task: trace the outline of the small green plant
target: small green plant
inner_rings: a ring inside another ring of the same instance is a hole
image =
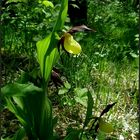
[[[114,131],[113,125],[110,123],[106,122],[104,117],[103,117],[116,103],[106,105],[106,106],[100,114],[99,117],[96,117],[95,112],[98,110],[95,110],[95,105],[91,92],[86,88],[75,88],[72,92],[72,89],[69,91],[70,86],[67,87],[64,87],[60,89],[58,94],[62,96],[61,97],[65,98],[65,102],[63,102],[64,107],[66,105],[70,107],[71,105],[73,109],[74,107],[74,106],[77,102],[80,106],[81,105],[86,108],[86,113],[84,119],[82,118],[83,123],[82,124],[82,129],[81,127],[77,127],[77,129],[71,128],[68,129],[68,134],[65,139],[68,140],[83,140],[94,139],[98,137],[101,137],[101,133],[105,140],[106,135]],[[73,92],[73,97],[71,98],[69,94],[72,94]],[[82,108],[81,106],[79,109]],[[77,114],[78,113],[74,114],[77,115]],[[75,118],[76,120],[78,119],[76,118]]]

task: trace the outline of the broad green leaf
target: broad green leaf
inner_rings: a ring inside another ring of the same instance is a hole
[[[105,122],[101,117],[99,120],[99,129],[104,132],[106,133],[110,133],[113,132],[113,128],[112,124]]]
[[[58,58],[59,56],[58,49],[56,47],[58,40],[56,40],[55,35],[56,34],[52,34],[52,33],[44,39],[38,42],[37,43],[37,51],[38,59],[40,66],[42,77],[47,81],[49,79],[53,66]]]
[[[7,105],[6,105],[9,110],[13,113],[15,114],[15,115],[23,126],[28,126],[26,125],[30,124],[27,118],[27,117],[19,106],[16,106],[13,102],[10,97],[6,98],[5,97],[6,101]]]
[[[19,97],[22,96],[26,96],[28,94],[33,94],[35,90],[36,91],[42,91],[42,89],[37,87],[30,83],[28,84],[23,84],[15,83],[11,83],[13,84],[9,84],[5,86],[1,89],[2,94],[5,96],[15,96]]]
[[[24,127],[26,131],[29,134],[33,135],[33,139],[37,138],[37,137],[41,140],[45,139],[49,139],[51,140],[51,138],[53,134],[52,114],[52,108],[51,103],[48,98],[45,94],[44,92],[37,92],[35,93],[26,95],[28,96],[19,97],[15,97],[13,98],[15,102],[14,105],[12,102],[8,102],[11,100],[7,100],[9,110],[11,110],[17,117],[21,123]]]
[[[24,127],[27,133],[31,135],[33,135],[32,136],[34,140],[37,136],[38,137],[43,140],[43,136],[46,139],[50,139],[52,136],[53,129],[52,122],[52,109],[51,104],[49,100],[46,96],[44,92],[39,90],[40,91],[33,91],[32,94],[26,94],[26,96],[15,96],[13,97],[13,101],[9,98],[12,96],[6,96],[7,108],[12,112],[13,112]],[[14,100],[14,104],[13,102]],[[28,90],[27,91],[28,93]],[[36,133],[37,132],[39,133]]]
[[[58,40],[58,36],[56,32],[56,31],[61,30],[64,24],[67,14],[68,4],[68,0],[62,0],[61,2],[61,6],[59,15],[57,19],[54,27],[52,33],[49,34],[51,35],[49,35],[44,39],[38,42],[37,43],[37,50],[38,60],[40,65],[41,73],[45,81],[48,81],[52,70],[53,66],[56,62],[59,57],[58,48],[57,49]]]
[[[46,139],[50,139],[50,138],[52,135],[52,107],[50,102],[48,98],[45,94],[45,92],[41,91],[42,92],[37,92],[33,94],[29,94],[28,96],[22,97],[19,99],[21,102],[23,106],[22,112],[24,113],[26,117],[26,122],[30,122],[26,125],[26,131],[28,131],[29,135],[31,132],[33,139],[38,138],[41,140],[43,140],[43,136],[45,140]],[[23,118],[24,119],[25,121],[25,118]]]
[[[43,139],[47,140],[51,140],[53,136],[53,124],[52,119],[53,121],[52,116],[52,106],[50,100],[46,97],[45,97],[46,99],[42,108],[41,117],[40,124],[39,129],[40,127],[39,131],[40,137],[39,136],[40,140],[45,140]]]
[[[13,97],[14,102],[22,109],[24,109],[24,103],[22,99],[18,97]]]
[[[44,59],[45,55],[47,52],[50,42],[52,34],[49,35],[44,39],[40,41],[38,41],[36,45],[37,45],[37,53],[38,59],[40,66],[42,77],[43,75],[43,68],[45,67],[44,64]]]

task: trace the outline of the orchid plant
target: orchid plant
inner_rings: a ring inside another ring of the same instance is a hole
[[[6,101],[6,106],[11,112],[15,114],[21,125],[21,127],[12,139],[17,140],[21,140],[26,136],[27,136],[29,140],[51,140],[56,139],[56,137],[53,131],[56,122],[52,115],[52,105],[50,100],[47,95],[48,91],[47,89],[49,80],[51,75],[52,69],[59,57],[58,47],[57,45],[59,41],[59,37],[57,33],[58,31],[62,30],[67,14],[68,4],[68,0],[62,0],[61,3],[60,11],[53,29],[51,33],[44,39],[37,42],[37,60],[40,66],[41,75],[42,77],[43,85],[40,87],[35,86],[34,84],[30,82],[25,80],[25,76],[21,74],[21,78],[20,82],[17,82],[8,84],[1,89],[2,94],[4,97]]]
[[[53,130],[56,123],[56,118],[53,118],[52,111],[52,104],[48,96],[48,84],[51,76],[52,70],[55,64],[58,60],[60,56],[60,47],[68,53],[76,55],[82,51],[80,44],[73,38],[73,33],[81,31],[95,31],[83,25],[74,27],[67,32],[62,35],[63,36],[59,38],[58,31],[62,30],[67,14],[68,4],[68,0],[61,0],[61,6],[60,11],[53,29],[51,33],[44,39],[37,42],[36,47],[37,45],[37,60],[40,66],[40,70],[42,78],[42,86],[40,87],[35,86],[34,84],[25,80],[22,74],[20,82],[11,83],[3,87],[1,91],[6,101],[6,106],[9,110],[15,114],[21,125],[21,127],[12,139],[15,140],[22,140],[26,136],[30,140],[53,140],[58,139]],[[93,100],[91,95],[89,91],[87,95],[88,97],[88,103],[87,112],[83,129],[78,130],[74,133],[71,133],[66,136],[65,140],[74,140],[76,137],[81,140],[83,133],[84,129],[90,121],[91,114],[92,116]],[[43,4],[49,4],[46,0]]]

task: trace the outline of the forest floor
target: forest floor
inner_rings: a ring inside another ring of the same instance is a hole
[[[114,125],[115,129],[113,133],[108,135],[106,139],[110,139],[115,140],[119,139],[120,140],[126,139],[131,140],[136,140],[138,136],[138,118],[137,114],[138,110],[137,106],[138,96],[138,84],[137,86],[138,79],[137,75],[138,77],[137,69],[134,71],[130,71],[129,76],[128,73],[125,75],[118,75],[121,77],[118,82],[121,82],[116,86],[120,85],[118,86],[122,87],[117,89],[121,91],[116,91],[117,87],[115,87],[115,93],[107,94],[108,95],[98,96],[99,100],[97,100],[97,96],[93,95],[94,100],[96,104],[94,112],[94,116],[98,116],[101,111],[104,108],[106,100],[106,96],[107,98],[109,103],[113,101],[112,99],[117,98],[117,104],[111,112],[105,118],[109,120]],[[86,109],[85,107],[78,103],[73,104],[75,105],[71,105],[67,102],[65,105],[63,101],[62,103],[62,98],[63,98],[67,99],[71,102],[74,99],[68,99],[70,96],[66,97],[66,95],[59,95],[58,92],[62,87],[61,86],[58,90],[53,84],[51,88],[50,86],[50,92],[54,91],[54,92],[50,97],[51,100],[53,104],[53,114],[58,117],[58,122],[56,127],[55,130],[58,134],[62,140],[66,135],[69,128],[82,128],[83,122],[85,117]],[[15,116],[4,107],[1,110],[0,121],[1,119],[1,134],[3,139],[8,136],[8,137],[12,137],[19,128],[21,126]],[[13,81],[19,77],[19,71],[15,71],[10,68],[8,69],[3,69],[2,74],[3,86],[6,82],[5,80],[9,81],[13,80]],[[104,71],[104,76],[102,71],[102,76],[106,77],[107,75],[109,84],[111,81],[110,77],[113,77],[113,72],[111,76],[109,73]],[[16,65],[16,67],[18,62],[14,61],[17,63],[12,66]],[[113,86],[111,87],[112,91],[113,92]],[[21,69],[23,66],[22,64]],[[95,75],[99,74],[96,73]],[[100,92],[102,92],[101,89]]]

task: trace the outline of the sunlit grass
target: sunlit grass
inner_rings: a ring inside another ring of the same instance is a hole
[[[131,61],[131,62],[127,59],[123,60],[123,62],[119,61],[118,62],[108,61],[108,60],[105,56],[103,57],[96,56],[98,57],[97,59],[95,55],[91,55],[91,51],[86,50],[86,55],[83,51],[79,56],[73,57],[63,56],[67,58],[66,60],[64,57],[63,66],[65,67],[62,68],[64,75],[66,75],[69,82],[72,86],[74,88],[88,88],[92,94],[94,102],[93,115],[94,117],[99,115],[104,108],[109,104],[115,102],[117,102],[115,106],[104,116],[108,122],[112,122],[111,123],[114,127],[114,132],[109,136],[112,137],[116,137],[116,139],[119,139],[119,137],[123,137],[126,139],[132,139],[132,137],[136,137],[138,130],[137,110],[138,90],[138,60]],[[85,109],[81,105],[79,115],[85,117],[81,114],[85,114]],[[74,106],[69,106],[68,104],[71,113],[72,109],[73,111]],[[70,91],[68,94],[72,94]],[[89,52],[89,56],[88,54],[87,52]],[[71,100],[73,99],[69,99],[67,100]],[[66,111],[64,106],[64,110]],[[70,122],[66,123],[70,124]]]

